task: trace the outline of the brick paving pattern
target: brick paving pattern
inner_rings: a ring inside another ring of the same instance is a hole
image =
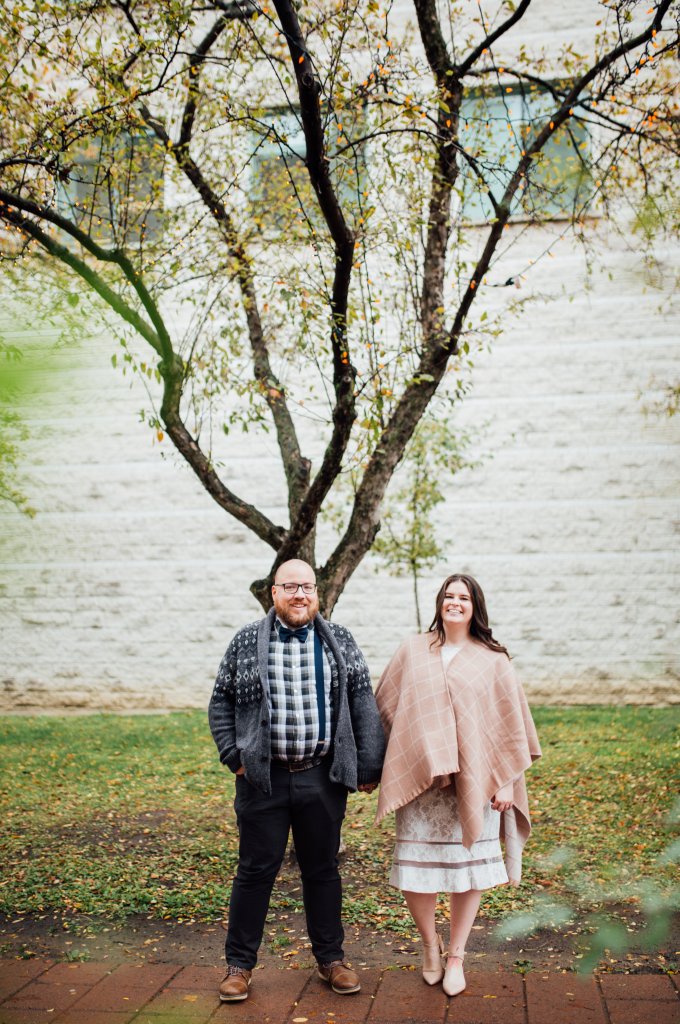
[[[524,977],[509,972],[469,973],[467,990],[449,1001],[439,987],[425,986],[417,971],[400,969],[368,970],[361,972],[362,990],[358,995],[337,996],[311,970],[255,970],[249,999],[239,1004],[220,1004],[216,989],[224,973],[219,968],[165,964],[124,965],[113,968],[106,963],[58,963],[38,959],[28,961],[0,960],[0,1024],[206,1024],[216,1022],[244,1024],[510,1024],[680,1024],[680,988],[677,977],[661,975],[599,975],[583,980],[572,974],[529,973]]]

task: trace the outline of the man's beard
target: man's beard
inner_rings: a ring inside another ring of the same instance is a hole
[[[287,606],[283,608],[276,607],[276,611],[279,618],[285,626],[296,628],[307,625],[313,620],[319,609],[318,598],[315,598],[308,606],[294,607]]]

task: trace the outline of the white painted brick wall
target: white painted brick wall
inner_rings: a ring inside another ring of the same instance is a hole
[[[678,569],[677,541],[680,422],[644,414],[645,391],[677,377],[678,318],[660,290],[651,287],[634,253],[602,231],[600,262],[613,272],[613,282],[599,273],[585,292],[581,258],[566,242],[528,275],[523,293],[539,297],[476,364],[474,388],[456,422],[479,429],[478,453],[494,455],[448,482],[448,503],[437,511],[440,533],[446,540],[447,556],[420,584],[424,614],[429,620],[435,591],[448,571],[473,571],[484,587],[496,633],[510,648],[532,699],[553,702],[672,702],[678,700]],[[172,453],[166,460],[137,416],[144,394],[109,366],[113,343],[101,337],[66,355],[59,368],[36,379],[40,403],[27,407],[32,437],[24,452],[27,492],[40,513],[32,522],[4,509],[0,523],[0,709],[117,708],[171,708],[206,705],[220,657],[235,628],[260,614],[247,585],[269,567],[269,550],[218,509]],[[354,631],[377,675],[401,637],[415,627],[410,581],[391,578],[369,557],[352,579],[334,615]],[[274,441],[228,444],[230,482],[236,490],[284,522],[284,497]],[[498,280],[524,263],[538,241],[534,232],[496,273]],[[491,289],[479,298],[498,310],[516,294],[513,289]],[[662,266],[677,264],[677,249],[659,253]],[[3,334],[19,328],[4,315]],[[324,527],[319,541],[327,548],[331,539]]]

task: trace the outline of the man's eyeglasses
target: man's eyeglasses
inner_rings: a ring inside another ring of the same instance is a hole
[[[285,594],[289,596],[297,594],[298,589],[301,589],[305,595],[310,595],[316,593],[317,585],[314,583],[291,583],[275,584],[273,585],[277,587],[282,588]]]

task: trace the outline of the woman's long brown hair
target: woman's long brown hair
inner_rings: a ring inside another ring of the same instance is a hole
[[[464,583],[468,589],[472,602],[472,617],[469,629],[470,635],[493,651],[504,653],[509,657],[508,650],[494,638],[488,622],[488,617],[484,595],[479,583],[470,575],[461,573],[449,575],[437,594],[435,616],[427,632],[437,633],[432,642],[431,647],[436,643],[441,647],[445,641],[445,632],[442,616],[442,609],[448,587],[454,582],[458,581]]]

